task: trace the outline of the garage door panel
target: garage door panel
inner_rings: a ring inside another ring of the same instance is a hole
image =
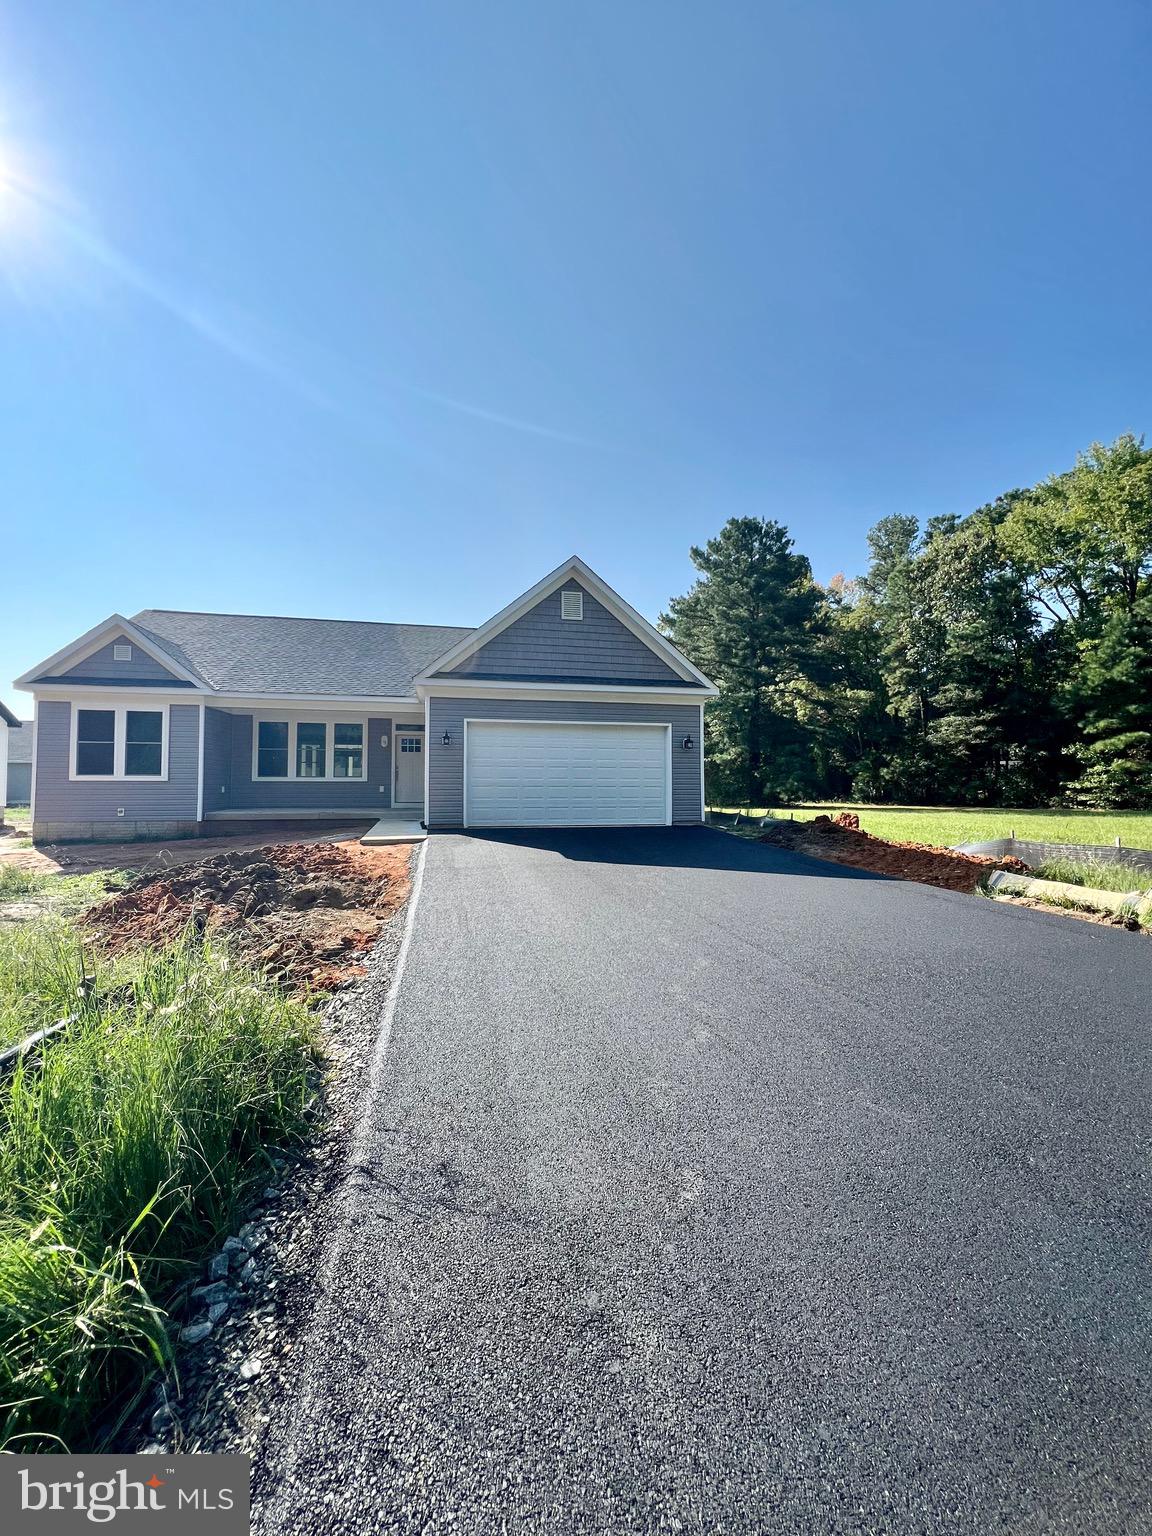
[[[668,735],[666,726],[511,722],[469,722],[467,728],[466,822],[469,826],[626,825],[665,825],[668,821]]]

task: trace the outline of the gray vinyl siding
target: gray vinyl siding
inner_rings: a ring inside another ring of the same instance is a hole
[[[118,680],[128,684],[141,680],[183,682],[177,676],[151,657],[126,635],[120,635],[61,675],[81,681],[94,679],[103,681]],[[114,648],[115,644],[129,644],[132,648],[132,659],[127,662],[114,660]]]
[[[9,762],[7,766],[7,787],[6,804],[10,806],[25,806],[29,804],[31,783],[31,764],[26,762],[16,763]]]
[[[433,698],[430,702],[428,754],[429,802],[428,825],[432,827],[460,827],[463,823],[464,719],[571,721],[670,724],[672,728],[672,813],[674,825],[701,822],[700,759],[700,701],[671,704],[512,700]],[[685,751],[681,743],[690,734],[694,748]],[[452,743],[444,748],[442,738],[447,729]]]
[[[298,810],[387,809],[391,806],[392,723],[389,718],[374,717],[367,719],[368,782],[329,779],[303,780],[253,780],[252,772],[253,715],[228,715],[231,725],[230,778],[218,778],[214,784],[206,778],[206,787],[216,791],[211,797],[206,791],[205,810],[223,808],[218,792],[220,783],[229,783],[226,808],[240,810]],[[381,737],[386,734],[390,745],[385,749],[380,746]],[[274,709],[267,710],[264,718],[274,718]]]
[[[209,707],[205,711],[204,783],[203,806],[205,812],[229,807],[232,773],[232,728],[233,716],[225,711]]]
[[[549,595],[450,671],[464,675],[519,678],[542,677],[552,679],[603,679],[678,683],[684,680],[671,667],[574,580]],[[576,621],[561,619],[561,590],[583,591],[583,619]]]
[[[168,769],[167,780],[70,780],[71,703],[57,700],[41,700],[37,706],[35,813],[37,826],[104,824],[114,829],[117,824],[130,836],[133,822],[195,822],[197,807],[199,705],[170,705]],[[142,708],[162,707],[144,695],[130,702]],[[122,806],[124,817],[116,816]]]

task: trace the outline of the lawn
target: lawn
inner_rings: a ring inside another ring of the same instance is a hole
[[[861,829],[884,838],[951,846],[1015,835],[1019,838],[1061,843],[1076,843],[1101,846],[1113,845],[1118,836],[1123,846],[1152,850],[1152,813],[1074,810],[886,806],[852,803],[805,804],[792,808],[760,808],[749,812],[734,806],[712,808],[722,812],[804,819],[849,809],[859,814]]]
[[[153,1374],[171,1361],[167,1311],[234,1221],[252,1186],[267,1176],[267,1148],[304,1135],[317,1085],[315,1031],[311,1011],[212,946],[190,939],[107,959],[82,940],[69,915],[100,896],[106,876],[67,879],[8,870],[3,900],[35,901],[43,909],[29,921],[0,924],[0,1044],[74,1013],[76,1020],[43,1051],[0,1079],[0,1450],[101,1449]]]

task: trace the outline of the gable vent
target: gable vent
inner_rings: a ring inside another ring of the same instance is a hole
[[[561,617],[565,620],[583,620],[583,592],[578,590],[561,590]]]
[[[132,645],[125,643],[116,643],[113,647],[113,659],[116,661],[132,661]]]

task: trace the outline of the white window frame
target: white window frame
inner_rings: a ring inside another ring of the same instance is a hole
[[[91,701],[85,700],[71,704],[69,771],[69,781],[93,782],[159,783],[168,781],[169,773],[169,741],[170,705],[144,700],[136,700],[130,703]],[[77,772],[78,721],[81,710],[109,712],[114,714],[114,771],[110,774],[82,774]],[[162,722],[161,747],[161,773],[157,775],[147,774],[126,774],[124,770],[126,751],[126,716],[128,712],[160,713]]]
[[[312,711],[267,711],[252,716],[251,776],[255,783],[281,783],[292,782],[318,784],[368,783],[369,723],[366,717],[344,714],[330,715]],[[301,776],[297,774],[297,728],[301,723],[326,725],[325,777]],[[288,724],[288,775],[262,775],[259,771],[259,727],[261,723]],[[362,733],[362,775],[334,777],[335,746],[335,725],[359,725]]]

